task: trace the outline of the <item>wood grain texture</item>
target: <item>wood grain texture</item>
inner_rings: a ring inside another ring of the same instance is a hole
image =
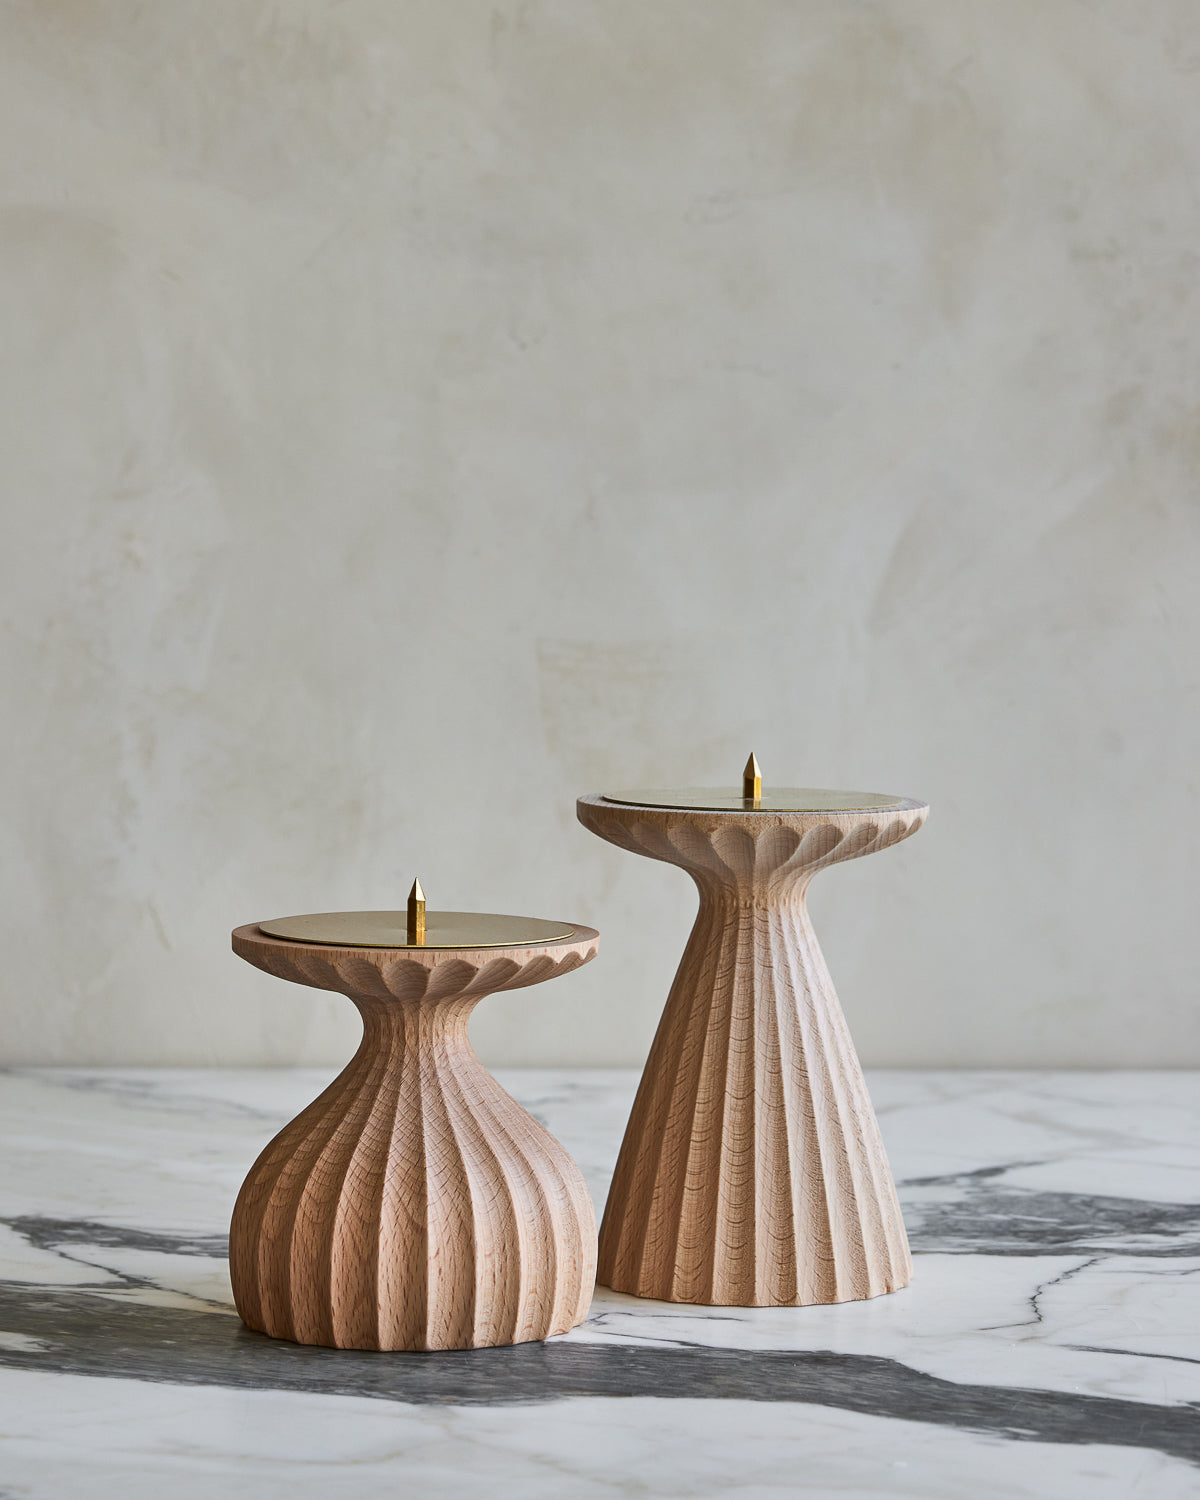
[[[251,1170],[237,1198],[230,1233],[230,1270],[238,1313],[251,1328],[296,1342],[359,1349],[451,1349],[517,1343],[565,1332],[586,1317],[594,1285],[597,1242],[593,1206],[581,1173],[565,1149],[503,1089],[478,1060],[467,1037],[468,1016],[482,997],[563,975],[596,956],[598,933],[578,926],[570,940],[526,948],[469,951],[342,948],[274,939],[250,924],[233,932],[233,951],[271,975],[348,995],[362,1015],[364,1031],[356,1056],[334,1082],[268,1145]]]
[[[828,866],[896,844],[920,828],[929,809],[916,801],[862,813],[709,812],[622,806],[588,795],[576,807],[583,826],[622,848],[681,866],[700,890],[699,911],[646,1064],[624,1138],[600,1231],[598,1280],[618,1291],[672,1301],[743,1306],[827,1303],[870,1297],[905,1286],[912,1277],[909,1251],[892,1178],[852,1041],[806,910],[805,893],[814,874]]]

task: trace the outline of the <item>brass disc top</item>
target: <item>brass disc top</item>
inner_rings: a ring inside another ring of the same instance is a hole
[[[603,794],[604,800],[612,803],[689,810],[803,813],[867,811],[880,808],[893,808],[905,805],[906,799],[884,794],[804,788],[770,788],[757,797],[745,797],[737,787],[704,788],[637,789]]]
[[[790,787],[764,789],[764,778],[756,756],[752,751],[744,769],[741,789],[734,787],[700,788],[638,789],[603,794],[603,800],[618,804],[683,810],[799,813],[852,812],[914,805],[906,799],[878,793]]]
[[[352,947],[430,949],[471,949],[524,947],[568,940],[576,929],[567,923],[504,915],[461,912],[424,912],[423,941],[409,941],[408,911],[361,911],[298,915],[261,923],[260,930],[270,936],[292,941]]]

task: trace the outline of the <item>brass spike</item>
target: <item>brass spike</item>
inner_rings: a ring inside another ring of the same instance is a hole
[[[426,900],[419,879],[415,879],[407,902],[407,940],[410,945],[425,945],[425,928]]]
[[[762,793],[762,774],[756,756],[752,751],[746,764],[743,774],[743,799],[757,801],[761,799]]]

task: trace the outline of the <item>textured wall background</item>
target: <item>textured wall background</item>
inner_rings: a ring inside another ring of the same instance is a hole
[[[751,746],[771,779],[927,796],[934,814],[912,844],[820,877],[813,912],[864,1060],[877,1064],[1200,1064],[1196,924],[1200,183],[1200,16],[1187,0],[744,0],[304,3],[27,0],[2,7],[0,110],[6,161],[0,212],[0,457],[7,499],[3,558],[3,1052],[14,1062],[342,1062],[358,1032],[348,1003],[266,979],[228,954],[234,923],[298,910],[399,904],[418,871],[433,904],[579,918],[603,929],[601,961],[569,980],[485,1003],[473,1031],[492,1062],[640,1063],[691,920],[687,877],[605,846],[574,823],[574,795],[631,784],[734,781]]]

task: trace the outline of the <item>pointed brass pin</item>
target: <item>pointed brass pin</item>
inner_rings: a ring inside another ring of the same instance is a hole
[[[407,902],[407,940],[410,945],[425,945],[425,927],[426,905],[425,896],[419,880],[415,879]]]
[[[762,794],[762,779],[761,770],[755,754],[752,752],[746,764],[743,775],[743,800],[760,801]]]

